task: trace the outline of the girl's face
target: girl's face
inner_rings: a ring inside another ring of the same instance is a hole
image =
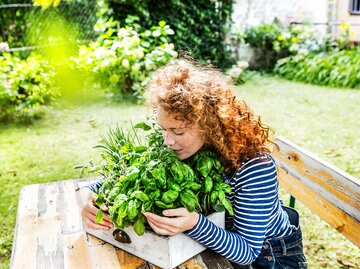
[[[178,156],[180,160],[186,159],[195,154],[204,144],[204,135],[200,130],[198,125],[196,124],[189,126],[185,126],[185,122],[182,120],[178,120],[172,115],[166,112],[159,107],[157,110],[157,122],[162,130],[162,134],[164,138],[164,144],[173,150]]]

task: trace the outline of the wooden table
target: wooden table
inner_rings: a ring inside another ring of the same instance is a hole
[[[160,268],[145,261],[84,232],[79,210],[77,193],[81,186],[89,182],[84,180],[67,180],[43,184],[37,184],[24,186],[21,191],[19,200],[16,225],[11,260],[11,268],[17,269],[21,268],[28,269],[59,269],[63,268],[84,269],[102,268],[107,269],[117,268],[126,269],[140,269]],[[233,268],[227,260],[211,251],[207,250],[176,267],[184,269],[210,269],[214,268],[229,269]]]

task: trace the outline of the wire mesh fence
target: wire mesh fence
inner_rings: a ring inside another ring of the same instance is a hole
[[[40,7],[34,6],[31,0],[24,0],[20,1],[12,0],[0,0],[0,42],[7,42],[10,51],[27,51],[49,43],[73,41],[75,38],[77,42],[87,42],[96,38],[96,32],[92,29],[97,20],[96,14],[97,10],[97,1],[91,0],[75,0],[69,1],[63,0],[57,8],[51,8],[44,10]],[[62,38],[54,39],[49,38],[56,31],[68,32]]]

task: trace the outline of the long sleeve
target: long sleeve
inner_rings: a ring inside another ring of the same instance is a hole
[[[95,193],[98,193],[98,191],[101,185],[101,181],[96,181],[92,183],[85,186],[84,187],[88,188]]]
[[[240,264],[250,264],[256,259],[260,252],[263,243],[266,238],[274,236],[282,236],[291,233],[292,227],[289,223],[287,215],[282,211],[280,201],[278,197],[278,184],[276,167],[272,158],[268,155],[262,155],[258,157],[250,160],[243,165],[230,180],[233,192],[228,197],[233,204],[234,212],[233,223],[230,230],[226,230],[217,226],[201,215],[197,225],[191,230],[186,233],[191,237],[230,260]]]

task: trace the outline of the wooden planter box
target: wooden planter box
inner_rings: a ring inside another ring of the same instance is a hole
[[[134,231],[132,227],[130,227],[123,229],[130,238],[131,243],[122,243],[116,240],[113,235],[115,228],[108,230],[93,230],[85,228],[86,232],[99,238],[106,242],[111,244],[128,252],[156,265],[162,268],[170,269],[175,267],[206,249],[207,248],[190,237],[183,233],[168,237],[158,235],[150,231],[146,231],[142,236],[138,236]],[[211,221],[224,229],[224,212],[216,212],[206,217]]]

